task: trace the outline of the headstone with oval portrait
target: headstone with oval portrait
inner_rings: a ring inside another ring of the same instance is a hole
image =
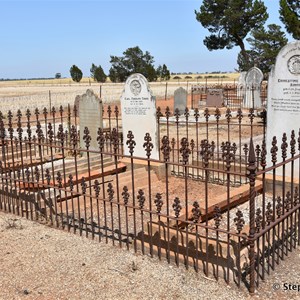
[[[288,44],[284,47],[281,50],[277,56],[275,64],[272,68],[269,76],[268,85],[267,118],[267,146],[269,147],[268,152],[268,163],[271,164],[271,155],[270,150],[272,143],[273,137],[277,136],[277,145],[279,149],[282,142],[283,133],[287,134],[288,142],[290,139],[292,130],[295,130],[296,140],[300,127],[300,48],[300,41],[296,41]],[[299,165],[297,162],[294,166],[295,177],[296,175],[299,179]],[[286,167],[286,176],[291,176],[290,170],[287,170],[291,164],[287,164]]]
[[[134,136],[135,146],[133,155],[136,156],[146,158],[146,151],[144,145],[148,141],[151,149],[151,158],[155,159],[159,159],[159,154],[158,131],[156,117],[156,100],[150,89],[146,78],[142,74],[136,73],[128,77],[125,83],[125,86],[121,98],[121,104],[122,122],[124,146],[124,152],[126,155],[130,155],[130,151],[126,142],[128,139],[128,134],[130,130]],[[146,142],[145,139],[146,134],[149,134]],[[150,136],[151,140],[148,140]]]

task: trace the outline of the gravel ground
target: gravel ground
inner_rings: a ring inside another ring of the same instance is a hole
[[[239,290],[232,282],[228,287],[223,280],[217,281],[205,278],[202,273],[197,274],[191,269],[187,270],[182,266],[178,268],[158,259],[133,253],[127,250],[94,241],[39,224],[16,216],[0,212],[0,299],[115,299],[251,299],[244,286]],[[290,290],[285,292],[282,284],[300,284],[300,247],[282,262],[276,272],[267,278],[252,298],[261,299],[300,299],[300,292]],[[277,292],[272,288],[274,283],[280,283],[281,287]]]

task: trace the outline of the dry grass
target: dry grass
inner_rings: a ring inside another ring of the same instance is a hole
[[[181,80],[186,80],[185,77],[188,76],[193,77],[187,80],[191,81],[189,80],[194,80],[196,81],[198,76],[202,78],[198,79],[204,81],[207,76],[208,82],[209,81],[214,81],[219,78],[222,79],[226,80],[231,81],[237,80],[240,74],[238,73],[199,73],[197,74],[182,74],[172,75],[171,77],[171,81],[176,81],[178,80],[173,78],[176,76],[178,76],[182,78]],[[209,77],[215,77],[213,78],[208,78]]]
[[[71,78],[51,79],[46,79],[20,80],[4,81],[0,81],[0,86],[7,86],[38,85],[42,84],[49,85],[78,85],[95,84],[100,85],[89,77],[83,77],[80,83],[74,82]],[[180,74],[171,76],[170,82],[178,82],[178,80],[173,78],[176,76],[180,76],[182,79],[179,81],[186,81],[185,76],[191,76],[192,78],[187,80],[192,81],[190,80],[197,81],[198,76],[203,77],[198,80],[199,82],[205,80],[205,77],[213,76],[215,78],[208,78],[208,82],[214,82],[219,78],[225,81],[233,81],[238,79],[240,73],[222,73],[218,74],[212,73],[201,73],[197,74]],[[111,82],[108,76],[107,83],[111,83]],[[221,77],[226,76],[225,79]]]

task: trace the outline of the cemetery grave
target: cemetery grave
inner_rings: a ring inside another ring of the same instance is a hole
[[[77,98],[79,104],[72,113],[70,106],[66,112],[62,107],[49,113],[33,113],[0,115],[1,162],[0,167],[1,180],[0,209],[86,236],[159,257],[178,264],[182,263],[217,279],[223,278],[228,282],[248,285],[251,293],[281,260],[300,243],[299,234],[300,223],[299,174],[300,141],[298,104],[299,98],[299,42],[288,44],[280,53],[269,79],[267,113],[262,109],[260,72],[254,68],[245,75],[245,93],[238,88],[238,109],[230,108],[228,94],[234,90],[228,86],[226,91],[202,88],[198,89],[209,107],[193,106],[194,94],[188,100],[186,91],[182,88],[175,91],[173,104],[163,109],[159,107],[146,79],[140,74],[133,74],[127,79],[119,105],[104,107],[102,101],[90,90]]]

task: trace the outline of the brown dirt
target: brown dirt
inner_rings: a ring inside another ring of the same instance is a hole
[[[251,297],[243,285],[239,290],[234,283],[227,285],[222,278],[217,283],[214,279],[204,277],[201,271],[198,275],[193,269],[185,270],[182,266],[178,268],[172,264],[168,265],[166,261],[139,254],[135,254],[130,251],[81,237],[52,228],[12,215],[0,212],[0,299],[6,300],[21,299],[36,299],[43,300],[70,299],[74,300],[81,299],[89,300],[108,299],[195,299],[223,299],[233,300],[244,299],[300,299],[298,290],[292,290],[294,284],[296,289],[300,282],[300,248],[293,251],[277,268],[276,272],[271,272],[264,282],[260,281],[259,291]],[[288,288],[291,284],[290,290],[284,291],[284,283]]]

